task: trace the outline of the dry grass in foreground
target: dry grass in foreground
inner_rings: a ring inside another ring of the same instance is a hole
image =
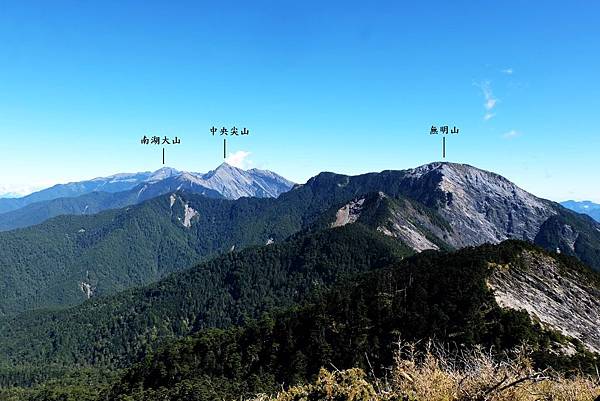
[[[430,344],[425,352],[417,352],[414,344],[401,345],[397,354],[395,366],[391,369],[388,378],[369,380],[361,369],[351,369],[343,371],[329,371],[322,369],[315,383],[293,387],[274,396],[259,396],[253,401],[313,401],[320,400],[343,401],[548,401],[596,401],[600,394],[600,378],[580,376],[567,378],[555,372],[534,370],[532,363],[524,349],[519,349],[511,357],[507,357],[502,361],[495,360],[491,355],[480,349],[453,353]]]

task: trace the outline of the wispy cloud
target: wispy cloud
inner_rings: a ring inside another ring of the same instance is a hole
[[[490,81],[484,81],[476,85],[481,89],[484,99],[484,107],[486,111],[484,115],[484,120],[489,120],[495,116],[495,112],[494,114],[493,111],[499,101],[494,95],[492,91]]]
[[[514,72],[513,68],[505,68],[507,69],[503,69],[500,71],[504,74],[508,75],[512,75]]]
[[[494,97],[489,82],[485,82],[482,86],[482,90],[485,98],[485,102],[484,107],[485,105],[486,110],[490,111],[491,110],[495,107],[498,101],[498,99]]]
[[[515,130],[510,130],[502,135],[503,138],[506,139],[513,139],[521,135],[521,133]]]
[[[250,152],[241,150],[229,154],[225,160],[229,165],[239,168],[244,169],[248,168],[250,162],[248,159]]]

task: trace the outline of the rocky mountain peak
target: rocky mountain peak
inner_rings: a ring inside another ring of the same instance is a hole
[[[170,167],[163,167],[153,172],[147,181],[152,182],[159,181],[170,177],[180,175],[181,173],[180,171]]]
[[[525,191],[502,176],[464,164],[446,163],[433,163],[416,169],[408,174],[422,179],[434,173],[436,180],[427,180],[435,184],[441,201],[438,205],[439,212],[452,225],[454,230],[462,234],[456,238],[454,246],[462,246],[487,242],[495,243],[511,238],[533,241],[542,223],[556,212],[552,202],[541,199]]]
[[[378,173],[370,173],[357,176],[349,176],[330,173],[322,173],[310,179],[305,185],[295,189],[303,192],[306,185],[314,196],[326,199],[335,196],[346,197],[348,200],[369,192],[382,191],[394,198],[406,198],[426,207],[430,211],[412,212],[394,217],[392,223],[394,233],[419,231],[425,234],[419,227],[412,227],[414,220],[434,231],[449,247],[458,248],[486,243],[498,243],[507,239],[519,239],[534,242],[542,226],[546,220],[560,212],[558,204],[539,198],[527,192],[500,175],[465,164],[435,162],[411,169],[398,171],[388,170]],[[425,216],[432,211],[441,219],[430,220],[418,216]],[[420,240],[418,250],[432,245]],[[418,210],[419,206],[415,204],[413,209]]]
[[[509,187],[514,187],[515,185],[507,179],[498,174],[488,171],[466,164],[447,162],[434,162],[411,169],[406,170],[408,177],[419,178],[423,178],[427,176],[435,176],[439,177],[441,181],[461,183],[469,182],[482,185],[487,182],[491,182],[497,185]]]
[[[218,167],[212,170],[207,173],[203,175],[207,179],[215,175],[220,176],[236,176],[244,173],[245,170],[232,166],[226,162],[222,162]]]
[[[215,169],[204,174],[184,171],[179,173],[171,180],[167,183],[170,189],[184,189],[198,193],[202,193],[206,190],[217,193],[226,198],[233,199],[237,199],[241,197],[276,197],[292,188],[293,183],[278,175],[270,171],[254,169],[250,170],[245,170],[230,165],[226,163],[223,163]]]

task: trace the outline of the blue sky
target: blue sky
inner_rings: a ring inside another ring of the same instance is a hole
[[[350,174],[412,167],[441,159],[441,138],[428,135],[431,125],[458,126],[461,134],[448,138],[448,161],[466,163],[500,173],[535,194],[557,200],[572,198],[600,201],[599,163],[600,28],[597,21],[600,3],[587,1],[553,2],[492,1],[414,2],[310,2],[255,1],[251,2],[149,1],[0,1],[0,172],[0,192],[125,172],[152,170],[162,167],[161,148],[139,145],[142,135],[180,136],[182,144],[166,148],[167,165],[184,170],[207,171],[223,161],[221,139],[209,135],[210,126],[247,127],[251,135],[229,139],[231,161],[244,166],[271,169],[299,183],[324,170]]]

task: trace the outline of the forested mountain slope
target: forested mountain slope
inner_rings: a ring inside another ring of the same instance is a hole
[[[479,344],[500,352],[526,341],[533,347],[535,361],[540,367],[551,366],[560,370],[574,369],[592,372],[598,359],[586,351],[598,346],[595,319],[580,319],[591,311],[600,310],[600,277],[572,257],[546,252],[526,242],[513,241],[450,252],[428,251],[400,260],[408,250],[359,222],[323,231],[309,231],[284,242],[230,253],[187,271],[176,273],[156,284],[104,298],[93,299],[68,311],[36,311],[3,321],[0,354],[8,356],[3,362],[0,384],[36,384],[56,375],[61,380],[30,389],[7,390],[6,394],[20,394],[22,400],[58,400],[75,393],[87,400],[205,400],[274,391],[285,385],[310,381],[322,366],[358,367],[383,373],[392,360],[395,341],[434,338],[451,346],[469,347]],[[101,369],[121,367],[139,356],[144,360],[130,368],[101,398],[97,396],[112,375]],[[560,316],[545,313],[563,289]],[[161,350],[142,356],[162,343]],[[251,319],[267,312],[258,322]],[[194,332],[193,337],[176,338]],[[535,299],[529,291],[537,291]]]
[[[339,280],[367,271],[384,267],[412,252],[395,241],[359,225],[318,232],[298,234],[286,242],[226,254],[188,270],[174,274],[155,284],[108,297],[100,297],[66,310],[28,312],[0,322],[0,366],[4,366],[4,377],[7,382],[14,371],[41,364],[48,366],[67,368],[77,366],[124,367],[168,339],[180,337],[208,327],[227,327],[234,324],[243,324],[248,318],[258,318],[262,313],[303,301],[312,293],[322,291]]]
[[[359,278],[337,286],[300,307],[270,315],[256,322],[226,330],[206,330],[194,336],[170,344],[131,368],[103,399],[112,400],[205,400],[276,391],[283,384],[303,383],[313,378],[322,366],[340,369],[358,367],[383,374],[386,366],[392,365],[395,341],[434,338],[443,343],[466,348],[479,344],[501,352],[526,341],[534,349],[534,359],[540,368],[551,366],[557,369],[577,368],[593,372],[597,357],[585,352],[578,341],[563,336],[523,311],[499,308],[488,281],[497,269],[516,269],[526,276],[533,255],[552,259],[562,271],[575,276],[582,286],[592,292],[600,289],[599,276],[571,259],[553,256],[522,242],[510,241],[502,244],[469,248],[453,253],[427,251],[398,263],[392,267],[367,273]],[[562,353],[569,348],[579,349],[568,356]],[[600,307],[600,300],[596,299],[596,308]]]
[[[236,201],[209,198],[180,192],[155,198],[138,205],[88,216],[63,216],[52,219],[40,225],[0,234],[0,314],[9,314],[29,309],[77,304],[91,296],[103,295],[158,280],[167,274],[193,265],[204,258],[250,245],[261,245],[271,241],[280,241],[303,228],[301,223],[303,210],[290,209],[285,205],[278,205],[275,199],[243,198]]]

